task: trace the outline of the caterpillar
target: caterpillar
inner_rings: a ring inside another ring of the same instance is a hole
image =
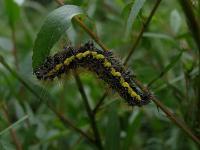
[[[126,69],[118,59],[114,57],[112,51],[103,51],[96,48],[92,42],[87,42],[85,45],[78,48],[69,47],[65,47],[63,51],[57,53],[53,56],[47,57],[43,64],[33,71],[34,73],[39,80],[51,80],[56,77],[60,77],[62,73],[67,73],[71,70],[80,68],[78,67],[86,68],[90,71],[95,72],[99,78],[103,80],[113,89],[118,92],[121,97],[126,100],[127,103],[132,106],[141,106],[149,103],[152,96],[148,93],[145,93],[134,83],[133,78],[134,77],[131,73],[130,70]]]

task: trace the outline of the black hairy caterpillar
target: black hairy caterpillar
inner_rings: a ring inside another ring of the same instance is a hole
[[[45,61],[41,66],[34,70],[34,74],[36,75],[39,80],[51,80],[55,78],[60,76],[64,73],[68,73],[72,69],[76,69],[80,67],[85,68],[91,71],[96,73],[99,78],[103,80],[112,88],[118,92],[120,96],[126,100],[129,105],[133,106],[138,105],[136,106],[141,106],[149,103],[151,96],[149,93],[145,93],[138,87],[136,85],[133,80],[133,75],[131,75],[130,71],[125,68],[113,55],[111,51],[103,51],[95,48],[92,42],[88,42],[83,46],[79,48],[75,48],[69,47],[51,57],[47,57]]]

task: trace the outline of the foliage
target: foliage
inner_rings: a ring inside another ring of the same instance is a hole
[[[59,7],[56,1],[16,0],[5,0],[0,2],[0,98],[0,149],[73,149],[101,149],[100,141],[105,149],[192,149],[197,150],[199,145],[194,142],[194,138],[185,133],[187,129],[192,132],[195,137],[200,137],[200,120],[198,115],[200,111],[199,83],[199,47],[196,39],[199,34],[194,34],[191,24],[190,19],[188,25],[186,12],[181,1],[161,1],[117,0],[110,1],[98,0],[75,1],[69,0],[65,1],[66,6]],[[93,74],[80,70],[81,74],[73,74],[58,80],[46,82],[39,82],[32,73],[32,62],[34,68],[44,60],[51,50],[51,55],[68,44],[78,46],[92,39],[96,42],[96,46],[100,48],[104,45],[113,51],[122,60],[130,56],[127,65],[134,73],[139,81],[148,86],[150,90],[175,116],[175,122],[171,121],[169,116],[162,108],[158,108],[153,102],[141,108],[128,106],[124,101]],[[191,7],[198,23],[199,19],[200,3],[196,0],[191,0]],[[100,99],[104,100],[101,106],[95,109]],[[154,7],[156,12],[151,13]],[[86,108],[90,106],[91,110]],[[181,125],[176,126],[179,122]]]

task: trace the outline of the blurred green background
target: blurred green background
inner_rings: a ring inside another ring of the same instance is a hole
[[[76,149],[96,149],[95,145],[88,142],[85,138],[71,128],[69,124],[65,124],[59,119],[59,115],[54,113],[48,105],[49,103],[60,114],[66,117],[78,128],[93,137],[93,132],[90,126],[90,119],[87,114],[81,95],[73,75],[51,82],[41,82],[36,79],[32,72],[32,50],[34,45],[34,41],[47,15],[59,6],[54,0],[0,0],[0,53],[12,70],[17,72],[22,79],[25,80],[30,87],[36,90],[37,95],[41,96],[46,101],[41,101],[23,85],[21,81],[4,66],[0,64],[0,149],[10,150],[15,149],[45,150],[48,149]],[[186,124],[198,138],[200,136],[200,120],[199,116],[200,110],[199,93],[199,50],[195,42],[194,37],[188,27],[183,9],[178,1],[174,1],[162,0],[151,20],[127,65],[144,85],[148,85],[151,81],[156,80],[151,85],[150,90],[154,95]],[[101,141],[105,149],[120,150],[137,150],[141,149],[154,150],[166,149],[175,150],[194,150],[198,149],[198,145],[193,142],[184,132],[166,117],[166,116],[153,102],[141,108],[128,106],[124,101],[93,74],[86,71],[81,71],[80,77],[91,108],[94,108],[104,93],[105,89],[110,93],[95,116],[97,126],[101,137]],[[84,10],[87,15],[82,17],[83,22],[93,31],[94,31],[106,46],[113,51],[117,57],[124,60],[136,41],[157,0],[114,0],[65,0],[65,4],[71,4],[79,6]],[[62,49],[64,45],[70,44],[74,46],[78,46],[92,39],[75,21],[72,25],[53,48],[52,54]],[[200,4],[198,0],[190,0],[191,6],[196,18],[200,19]]]

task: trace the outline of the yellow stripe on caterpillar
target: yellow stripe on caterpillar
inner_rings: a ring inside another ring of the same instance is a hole
[[[83,53],[78,53],[76,56],[76,58],[80,59],[85,56],[83,54]]]
[[[119,72],[115,72],[117,71],[113,68],[111,68],[111,74],[114,76],[118,76],[122,78],[120,78],[120,84],[124,87],[128,88],[128,92],[131,96],[132,97],[133,97],[137,100],[141,100],[141,98],[130,86],[121,76],[121,73]]]
[[[85,57],[90,54],[90,51],[85,51],[83,54],[84,58]]]
[[[115,70],[114,68],[111,68],[111,74],[114,75],[116,71]]]
[[[71,57],[65,59],[64,64],[67,65],[68,65],[74,60],[75,56],[71,56]]]
[[[103,64],[104,66],[105,67],[109,67],[107,68],[111,67],[111,63],[106,60],[105,60]]]
[[[138,95],[132,90],[132,92],[128,94],[132,95],[130,96],[133,97],[137,100],[141,100],[141,97]]]
[[[124,87],[128,88],[128,92],[131,96],[132,97],[133,97],[137,100],[141,100],[141,98],[130,86],[127,82],[125,82],[123,78],[120,78],[120,84]]]
[[[136,99],[140,101],[142,100],[139,94],[138,96],[137,94]]]
[[[123,82],[122,85],[124,87],[130,88],[129,84],[127,82]]]
[[[58,71],[59,71],[59,69],[64,65],[62,64],[58,64],[55,66],[55,70]]]
[[[97,52],[91,52],[91,53],[93,57],[97,55]]]
[[[132,96],[130,97],[134,97],[138,100],[142,100],[141,99],[139,95],[136,94],[138,93],[135,93],[132,89],[130,93],[128,93]]]
[[[65,65],[69,65],[70,62],[68,58],[66,59],[65,59],[64,63]]]
[[[128,89],[128,93],[132,96],[130,97],[134,97],[135,99],[140,101],[141,99],[141,98],[130,86]]]
[[[112,75],[114,76],[121,77],[121,73],[120,72],[116,72]]]
[[[120,81],[121,86],[124,82],[125,82],[123,78],[121,76]]]
[[[105,58],[104,55],[100,54],[95,55],[95,58],[98,59],[104,59]]]

